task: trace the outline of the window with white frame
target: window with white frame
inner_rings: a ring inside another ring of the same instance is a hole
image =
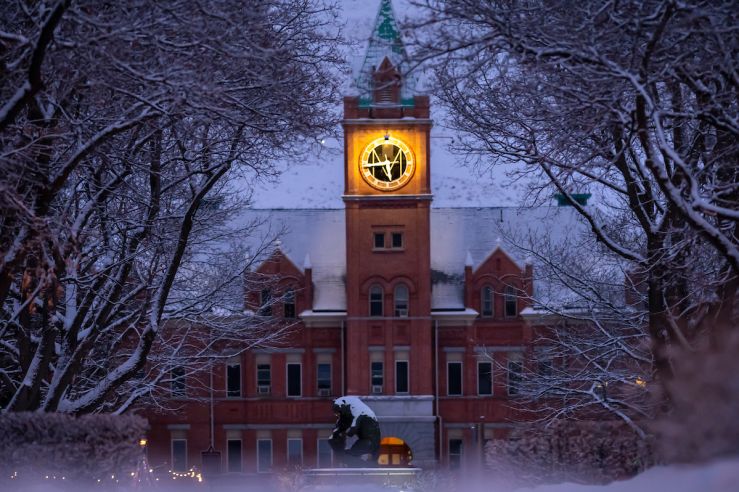
[[[227,439],[227,468],[228,472],[242,472],[242,439],[231,437]]]
[[[328,437],[324,438],[319,438],[317,441],[317,468],[331,468],[333,465],[333,452],[330,446]]]
[[[293,467],[299,467],[303,465],[303,443],[302,438],[287,438],[287,462],[288,466]]]
[[[520,353],[509,353],[507,364],[507,389],[508,395],[513,396],[520,394],[523,372],[523,365]]]
[[[187,439],[183,438],[175,438],[173,437],[171,441],[171,455],[172,471],[179,472],[184,472],[188,470],[187,463]]]
[[[260,302],[259,315],[264,316],[272,316],[272,297],[270,289],[262,289],[260,296]]]
[[[384,295],[382,287],[378,285],[374,285],[370,287],[369,296],[369,300],[370,316],[375,317],[383,317],[383,299]]]
[[[459,469],[461,466],[462,457],[463,453],[463,440],[459,437],[450,437],[448,441],[448,453],[449,469]]]
[[[405,352],[396,352],[395,369],[395,392],[399,394],[409,393],[409,369],[408,354]]]
[[[384,394],[384,360],[385,352],[376,350],[370,352],[370,381],[371,387],[370,389],[372,394]]]
[[[511,286],[506,286],[505,291],[505,317],[515,317],[517,314],[517,296],[516,289]]]
[[[226,381],[227,397],[232,398],[241,396],[241,365],[237,357],[235,359],[228,362],[226,366]]]
[[[292,289],[288,289],[285,293],[283,297],[283,316],[286,318],[296,318],[296,302],[295,291]]]
[[[462,361],[457,361],[451,360],[447,362],[447,396],[462,396],[462,382],[463,376],[462,365]]]
[[[316,369],[316,373],[318,396],[331,396],[331,363],[328,361],[319,361]]]
[[[266,396],[271,395],[271,358],[269,354],[258,354],[256,358],[256,373],[257,395]]]
[[[482,288],[481,293],[481,317],[492,317],[494,313],[494,292],[492,286],[487,285]]]
[[[385,247],[385,233],[383,232],[374,232],[373,235],[373,249],[384,249]]]
[[[257,440],[257,472],[262,473],[267,473],[271,471],[273,462],[272,449],[272,440],[262,438]]]
[[[478,395],[484,396],[493,394],[492,361],[478,361],[477,366]]]
[[[286,367],[287,371],[287,397],[298,397],[302,395],[302,364],[297,362],[288,362]]]
[[[407,317],[409,312],[409,292],[408,287],[404,284],[399,284],[395,287],[394,296],[394,315],[397,317]]]
[[[187,392],[186,389],[186,381],[185,368],[181,366],[177,366],[172,368],[170,373],[171,381],[171,394],[173,397],[180,398],[185,397]]]

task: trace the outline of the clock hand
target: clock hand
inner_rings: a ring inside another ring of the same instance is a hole
[[[393,163],[391,163],[386,157],[384,163],[383,161],[385,175],[387,176],[388,180],[392,180],[392,176],[391,174]]]

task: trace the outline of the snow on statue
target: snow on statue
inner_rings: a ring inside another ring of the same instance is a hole
[[[376,462],[381,437],[379,425],[377,418],[373,411],[356,396],[346,396],[335,399],[333,405],[333,410],[337,420],[329,443],[337,458],[349,466],[362,467]],[[357,439],[350,448],[346,450],[346,438],[355,436]]]

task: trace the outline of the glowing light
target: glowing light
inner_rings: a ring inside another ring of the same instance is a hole
[[[638,386],[643,388],[646,387],[647,383],[646,381],[642,379],[637,377],[636,381],[635,379],[635,384]]]
[[[143,438],[139,440],[139,444],[142,448],[143,447],[147,445],[147,439]]]

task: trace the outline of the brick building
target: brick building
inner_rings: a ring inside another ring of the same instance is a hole
[[[398,438],[411,449],[414,465],[464,467],[476,461],[485,439],[502,438],[519,417],[509,403],[516,395],[517,374],[522,370],[522,356],[530,347],[533,328],[525,316],[534,287],[532,266],[500,239],[556,223],[561,234],[575,223],[574,211],[568,207],[457,209],[433,208],[429,97],[413,94],[413,80],[403,79],[404,51],[388,0],[383,0],[357,85],[361,95],[344,98],[344,210],[251,210],[249,218],[264,218],[287,231],[258,272],[280,278],[273,289],[247,293],[247,306],[256,309],[277,297],[281,298],[266,314],[295,320],[297,326],[279,348],[248,351],[231,359],[215,372],[213,405],[183,401],[183,410],[171,415],[151,415],[150,462],[155,466],[167,463],[175,470],[201,465],[201,451],[208,449],[211,431],[225,472],[267,472],[297,464],[305,467],[330,466],[332,457],[326,441],[333,427],[332,400],[340,395],[360,395],[378,415],[383,436]]]

